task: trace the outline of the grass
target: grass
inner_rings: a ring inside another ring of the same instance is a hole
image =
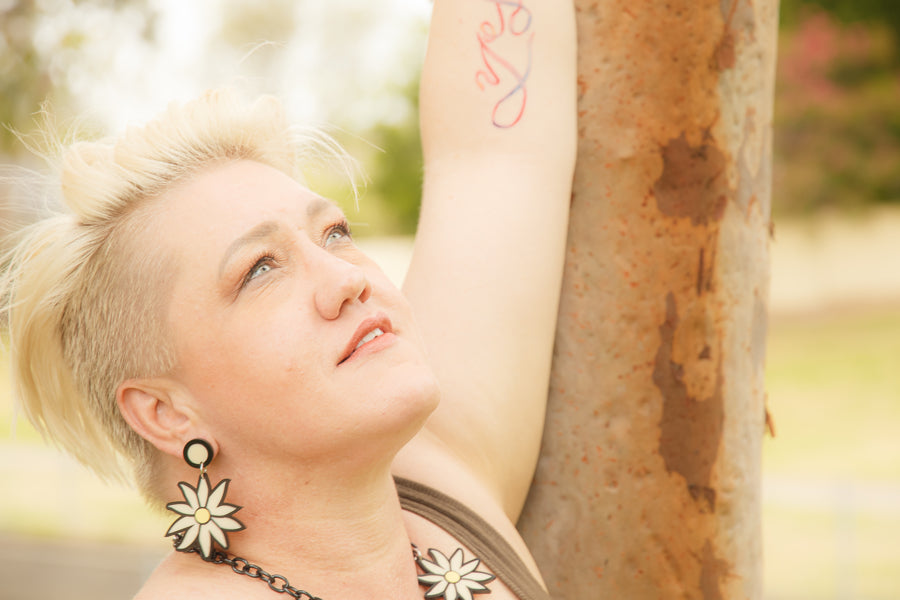
[[[769,338],[767,364],[768,402],[777,427],[777,437],[764,445],[764,473],[771,488],[764,495],[765,588],[767,600],[900,599],[900,368],[900,308],[843,312],[793,319],[781,318],[773,321]]]
[[[766,444],[764,456],[766,473],[773,475],[794,475],[874,481],[900,482],[900,342],[900,309],[892,309],[775,321],[772,325],[768,344],[767,371],[769,406],[777,427],[777,438]]]
[[[895,511],[893,516],[879,512],[869,513],[862,507],[847,505],[809,507],[789,506],[767,503],[764,512],[766,551],[765,587],[767,600],[878,599],[890,600],[900,597],[900,577],[898,573],[900,558],[896,540],[900,532],[900,517]]]

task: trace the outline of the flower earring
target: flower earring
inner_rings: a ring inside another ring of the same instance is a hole
[[[200,470],[196,489],[185,482],[177,483],[186,502],[171,502],[165,507],[181,516],[168,529],[166,536],[173,536],[176,550],[184,552],[200,552],[204,559],[210,559],[212,552],[212,541],[216,542],[224,549],[228,549],[228,540],[225,531],[240,531],[246,527],[231,515],[242,507],[223,503],[230,479],[221,480],[212,491],[206,471],[214,456],[212,447],[207,441],[200,439],[193,439],[184,446],[183,455],[187,464]]]

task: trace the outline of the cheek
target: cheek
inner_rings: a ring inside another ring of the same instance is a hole
[[[193,318],[179,328],[179,362],[185,382],[201,398],[206,397],[215,402],[228,403],[234,399],[252,401],[256,404],[274,395],[282,395],[309,385],[311,377],[316,371],[314,339],[298,330],[299,325],[284,318],[263,318],[258,314],[252,319],[213,319],[196,313]]]
[[[258,330],[254,336],[227,336],[210,348],[212,354],[194,378],[190,387],[200,406],[201,415],[223,441],[243,447],[248,444],[264,446],[273,444],[279,448],[291,439],[308,439],[316,432],[307,430],[311,425],[308,415],[318,413],[319,399],[327,393],[321,373],[306,353],[297,351],[296,341],[288,347],[288,336],[280,332],[268,336]]]

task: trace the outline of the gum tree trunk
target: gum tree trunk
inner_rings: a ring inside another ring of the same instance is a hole
[[[778,0],[577,0],[579,39],[579,152],[544,446],[531,494],[519,525],[541,566],[553,597],[561,599],[761,599],[760,456],[765,417],[763,372],[767,311],[772,106]]]

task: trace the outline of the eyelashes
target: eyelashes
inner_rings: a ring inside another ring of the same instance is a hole
[[[243,288],[254,279],[263,274],[270,271],[275,268],[276,258],[272,253],[267,252],[263,252],[254,259],[251,267],[245,274],[242,280],[241,288]]]
[[[352,239],[352,232],[349,223],[344,219],[327,228],[324,238],[323,245],[327,247],[332,243],[338,241],[342,238]],[[334,239],[333,237],[336,233],[339,237]]]

